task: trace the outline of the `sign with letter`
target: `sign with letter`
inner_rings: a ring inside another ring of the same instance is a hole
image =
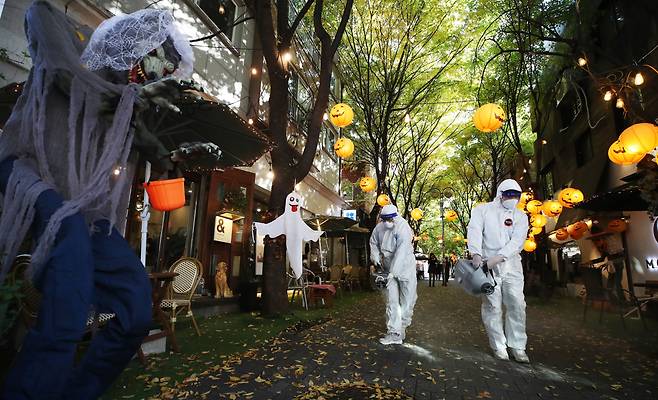
[[[226,243],[232,243],[232,230],[233,220],[217,216],[215,217],[214,240],[215,241]]]
[[[348,218],[353,219],[351,220],[357,221],[357,213],[355,209],[351,209],[353,210],[342,210],[342,216]]]

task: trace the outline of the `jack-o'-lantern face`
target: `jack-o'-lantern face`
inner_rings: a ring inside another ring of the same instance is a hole
[[[557,217],[561,213],[563,208],[561,204],[557,201],[553,200],[548,200],[543,203],[542,210],[544,214],[545,215],[549,217]]]
[[[389,196],[385,194],[380,194],[377,198],[377,204],[383,207],[384,206],[390,204],[391,204]]]
[[[410,214],[412,219],[416,221],[417,221],[423,218],[423,212],[421,209],[417,208],[416,208],[412,210]]]
[[[541,212],[543,203],[541,201],[537,200],[532,200],[527,203],[526,207],[527,211],[531,214],[538,214]]]
[[[627,229],[627,224],[624,220],[620,219],[614,219],[608,223],[607,227],[610,232],[619,233],[623,232]]]
[[[543,228],[541,227],[530,227],[530,235],[535,236],[535,235],[539,235],[543,230]]]
[[[478,108],[473,116],[473,121],[476,128],[483,132],[491,132],[495,131],[501,127],[505,121],[506,118],[503,110],[498,104],[488,103]]]
[[[582,221],[578,221],[568,226],[567,229],[568,233],[570,234],[572,238],[577,239],[581,238],[588,229],[588,227],[586,223]]]
[[[527,203],[528,202],[534,199],[534,194],[531,192],[522,192],[519,202]]]
[[[456,220],[457,220],[458,216],[457,212],[453,210],[447,210],[445,214],[445,218],[448,222],[452,222]]]
[[[336,126],[340,128],[345,127],[351,124],[353,119],[354,115],[352,108],[348,105],[344,103],[339,103],[331,108],[329,116],[332,123]]]
[[[532,252],[535,250],[536,250],[537,245],[534,239],[535,238],[529,238],[524,241],[523,249],[527,252]]]
[[[566,208],[574,208],[576,205],[584,200],[584,195],[580,190],[573,188],[565,188],[560,192],[558,196],[558,200],[561,205]]]
[[[530,225],[534,227],[538,227],[540,228],[545,226],[547,222],[547,217],[541,214],[533,214],[530,218]]]
[[[334,145],[334,151],[340,158],[345,159],[349,157],[353,154],[354,150],[354,143],[348,138],[344,137],[337,140]]]
[[[288,207],[290,211],[294,213],[299,212],[300,200],[300,195],[295,192],[291,192],[287,197],[287,207]]]
[[[376,189],[376,182],[374,178],[370,177],[362,177],[359,183],[359,186],[363,192],[370,192]]]
[[[558,229],[555,234],[556,239],[561,241],[566,240],[567,240],[569,236],[569,232],[564,228],[560,228],[562,229]]]

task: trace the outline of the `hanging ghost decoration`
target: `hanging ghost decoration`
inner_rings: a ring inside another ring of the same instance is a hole
[[[304,241],[317,241],[324,232],[312,229],[302,220],[300,212],[300,195],[294,191],[287,195],[285,209],[284,213],[272,222],[268,223],[254,223],[258,234],[272,238],[285,234],[286,236],[286,252],[292,269],[297,279],[302,276],[302,250]]]

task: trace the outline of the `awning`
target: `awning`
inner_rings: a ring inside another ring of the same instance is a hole
[[[603,211],[647,211],[648,205],[644,199],[642,199],[639,188],[633,184],[627,184],[608,192],[595,195],[578,205],[578,208],[586,210],[598,212]]]
[[[307,225],[316,230],[321,230],[327,232],[335,232],[339,231],[342,232],[353,226],[357,224],[357,221],[346,217],[330,216],[319,215],[314,217],[304,219]]]
[[[222,152],[220,160],[214,165],[210,166],[206,165],[196,166],[204,169],[222,169],[235,166],[250,166],[264,154],[272,149],[273,145],[269,138],[244,120],[226,105],[220,103],[208,95],[198,92],[186,93],[176,106],[180,108],[180,113],[162,109],[153,115],[147,125],[169,151],[175,150],[182,143],[189,142],[209,142],[217,145]],[[195,167],[194,165],[186,165],[187,169]]]

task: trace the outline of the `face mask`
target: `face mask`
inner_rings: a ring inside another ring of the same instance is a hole
[[[518,200],[516,199],[506,199],[508,200],[503,200],[502,203],[503,207],[509,210],[510,210],[514,209],[517,205],[518,204]]]
[[[384,224],[385,228],[389,229],[393,229],[394,227],[394,222],[392,221],[384,221]]]

